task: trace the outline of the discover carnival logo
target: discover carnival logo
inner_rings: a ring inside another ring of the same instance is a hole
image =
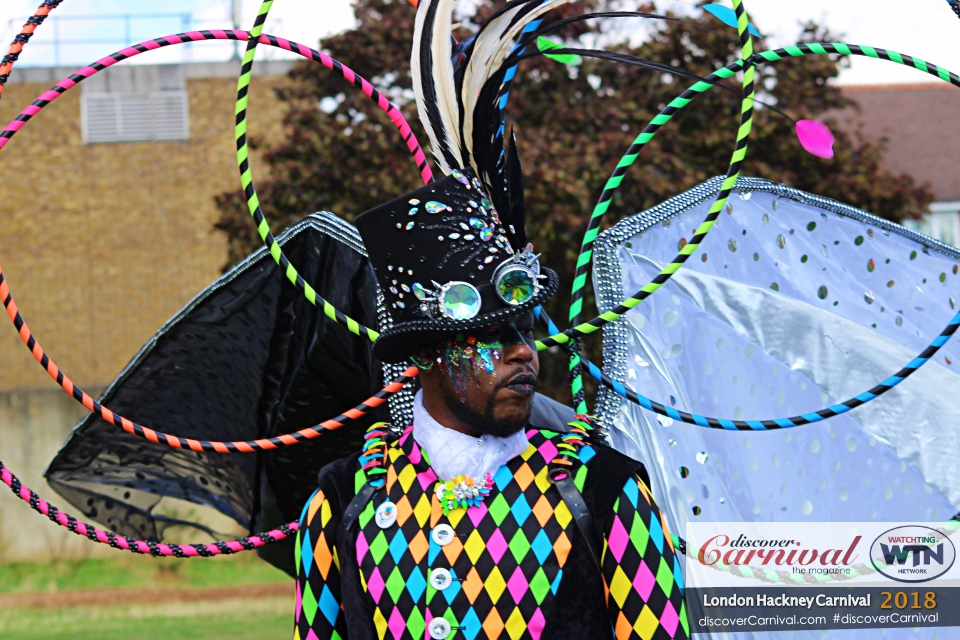
[[[773,538],[752,538],[741,533],[736,538],[723,534],[715,535],[706,540],[696,556],[702,566],[745,566],[753,568],[775,568],[786,569],[796,574],[811,575],[852,574],[850,566],[860,557],[857,548],[863,536],[858,535],[844,539],[841,544],[825,546],[809,546],[794,538],[779,539]]]
[[[870,548],[870,562],[876,570],[885,576],[898,582],[917,583],[931,581],[945,574],[952,566],[956,558],[956,550],[952,541],[942,532],[925,526],[911,525],[895,527],[883,533],[875,539]]]

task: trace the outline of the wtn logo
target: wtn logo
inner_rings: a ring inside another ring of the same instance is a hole
[[[906,545],[892,545],[892,547],[882,543],[880,545],[885,564],[892,566],[895,564],[904,565],[912,552],[912,566],[916,567],[921,564],[921,557],[923,565],[929,565],[932,559],[939,565],[942,565],[944,560],[944,546],[942,542],[934,548],[922,544]]]
[[[870,559],[873,566],[879,573],[893,580],[901,582],[927,582],[943,575],[952,567],[956,557],[956,550],[951,540],[941,531],[920,525],[899,526],[886,532],[876,538],[871,546]]]

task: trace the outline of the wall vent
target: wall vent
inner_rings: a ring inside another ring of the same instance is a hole
[[[166,90],[144,93],[86,92],[81,96],[82,135],[84,144],[128,142],[188,140],[189,136],[189,105],[187,92],[183,90]]]

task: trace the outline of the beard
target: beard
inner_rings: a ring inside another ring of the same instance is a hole
[[[512,374],[505,377],[494,389],[487,399],[485,405],[479,409],[461,401],[449,380],[442,387],[442,398],[449,411],[478,434],[501,438],[506,438],[520,431],[526,426],[531,409],[530,403],[522,418],[502,419],[495,418],[496,402],[496,395],[503,388],[514,382],[519,377]],[[535,376],[524,368],[525,378],[529,376],[536,380]]]

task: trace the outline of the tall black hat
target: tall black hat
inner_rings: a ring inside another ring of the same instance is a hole
[[[550,7],[568,0],[520,0],[495,13],[468,41],[458,44],[451,36],[453,0],[419,0],[410,71],[419,113],[440,168],[448,176],[361,215],[356,220],[394,324],[383,332],[374,347],[374,354],[384,362],[400,362],[417,349],[448,334],[481,327],[523,314],[551,297],[559,287],[556,273],[539,265],[538,257],[526,240],[523,186],[515,138],[511,137],[508,154],[505,150],[502,109],[505,86],[512,74],[503,60],[515,46],[515,38]]]
[[[374,354],[382,361],[391,363],[403,360],[419,348],[447,335],[482,327],[523,314],[550,298],[558,288],[558,277],[553,271],[541,266],[532,246],[526,243],[521,229],[501,218],[480,182],[470,169],[464,169],[360,215],[355,222],[366,247],[393,324],[382,333],[374,346]]]

